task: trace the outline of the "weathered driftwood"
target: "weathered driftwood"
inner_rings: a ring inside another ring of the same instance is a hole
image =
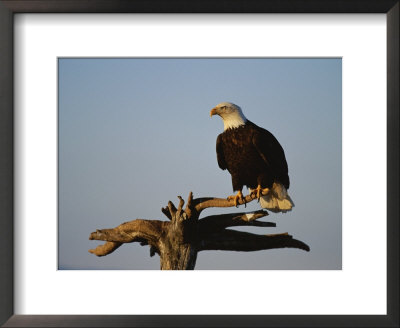
[[[165,270],[187,270],[194,269],[198,251],[210,250],[253,251],[277,248],[296,248],[309,251],[309,246],[299,240],[293,239],[290,234],[262,235],[226,229],[235,226],[276,227],[275,223],[256,221],[260,218],[267,216],[268,212],[263,210],[247,213],[233,213],[209,216],[199,219],[201,213],[204,209],[212,207],[234,207],[234,200],[215,198],[200,198],[194,199],[191,191],[184,209],[184,200],[179,196],[179,203],[178,208],[169,200],[167,207],[161,209],[170,221],[150,220],[138,219],[124,223],[115,228],[97,230],[90,234],[89,240],[102,240],[107,242],[88,251],[98,256],[104,256],[110,254],[124,243],[138,242],[142,245],[150,245],[150,257],[157,253],[160,257],[160,269]],[[244,201],[240,199],[239,204],[248,203],[255,199],[255,195],[247,195]]]

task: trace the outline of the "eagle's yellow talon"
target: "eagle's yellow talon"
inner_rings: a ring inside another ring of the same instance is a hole
[[[239,200],[241,200],[245,205],[246,208],[246,202],[244,197],[241,191],[238,191],[238,193],[236,195],[228,196],[227,200],[232,200],[233,198],[235,207],[239,207],[237,206],[241,204],[238,204]]]
[[[265,195],[269,193],[270,189],[269,188],[266,188],[262,189],[262,193],[261,191],[262,195]]]
[[[260,184],[259,186],[258,184],[257,188],[251,191],[251,195],[255,195],[257,199],[258,203],[259,202],[262,195],[264,195],[268,194],[269,190],[269,188],[265,188],[263,189]]]

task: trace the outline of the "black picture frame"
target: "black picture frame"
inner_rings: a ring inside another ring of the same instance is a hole
[[[90,0],[86,1],[62,0],[40,0],[36,1],[0,0],[0,323],[5,327],[161,327],[165,326],[178,327],[349,327],[399,327],[399,151],[399,0],[242,0],[210,0],[196,1],[174,0],[170,1],[160,0]],[[13,194],[14,190],[13,95],[13,16],[17,13],[386,13],[387,19],[387,196],[387,315],[295,315],[291,316],[275,315],[241,315],[237,316],[219,315],[154,315],[150,316],[140,315],[33,315],[14,315],[13,305],[14,301],[13,294],[14,275],[13,266]]]

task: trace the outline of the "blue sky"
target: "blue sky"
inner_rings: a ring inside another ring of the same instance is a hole
[[[99,258],[87,252],[101,242],[88,240],[89,234],[97,229],[110,228],[132,219],[164,219],[160,209],[170,200],[176,203],[178,194],[186,198],[191,190],[195,197],[210,196],[225,197],[233,193],[229,172],[220,170],[216,162],[215,141],[224,128],[220,117],[209,118],[209,110],[220,102],[229,101],[239,105],[248,119],[272,132],[284,148],[289,167],[291,183],[289,192],[296,206],[293,211],[285,214],[272,214],[263,220],[276,222],[277,228],[241,228],[240,230],[262,234],[288,232],[312,247],[309,253],[294,249],[283,249],[253,252],[234,252],[208,251],[199,253],[195,269],[341,269],[342,255],[341,176],[342,66],[341,59],[275,59],[271,58],[245,59],[185,59],[181,58],[169,59],[92,59],[60,58],[59,63],[59,219],[59,269],[159,269],[159,256],[149,257],[149,249],[136,243],[124,245],[108,256]],[[231,209],[207,209],[202,215],[242,211]],[[256,210],[260,206],[254,201],[246,210]]]

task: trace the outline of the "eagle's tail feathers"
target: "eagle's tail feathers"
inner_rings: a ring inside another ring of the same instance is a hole
[[[287,193],[286,188],[280,184],[274,183],[271,191],[267,195],[260,197],[260,203],[261,207],[269,210],[275,213],[279,212],[286,213],[287,211],[291,211],[294,206],[294,203],[290,197]]]

